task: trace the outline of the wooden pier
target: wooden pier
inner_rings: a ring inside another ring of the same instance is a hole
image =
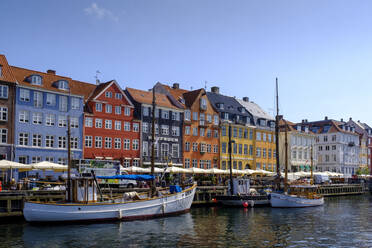
[[[65,191],[53,190],[41,190],[37,191],[27,190],[23,190],[19,191],[4,191],[0,192],[0,217],[7,217],[22,216],[22,212],[24,201],[29,200],[45,202],[54,202],[63,200],[65,197]],[[358,184],[339,184],[337,185],[321,185],[318,190],[318,194],[326,196],[334,196],[353,195],[362,194],[368,192],[368,185]],[[214,204],[216,203],[212,200],[218,195],[226,194],[227,190],[227,186],[198,186],[194,199],[193,205],[203,205]],[[118,189],[104,189],[102,190],[105,195],[110,195],[117,196],[129,191],[144,192],[150,190],[143,188],[128,189],[126,188],[122,188]]]

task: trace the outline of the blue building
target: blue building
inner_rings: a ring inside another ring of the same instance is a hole
[[[61,164],[67,164],[67,129],[68,119],[70,120],[71,132],[71,137],[72,159],[78,159],[82,158],[83,148],[83,118],[84,101],[94,89],[94,85],[73,80],[70,78],[56,75],[55,71],[49,70],[45,73],[12,66],[12,71],[17,81],[15,108],[15,136],[14,140],[15,148],[15,161],[27,164],[43,161],[48,161]]]

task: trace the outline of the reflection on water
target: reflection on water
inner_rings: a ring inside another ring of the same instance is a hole
[[[144,247],[297,247],[372,247],[372,199],[370,195],[346,197],[327,198],[325,205],[321,207],[301,209],[283,209],[261,208],[250,209],[222,208],[195,208],[189,213],[180,216],[142,221],[105,223],[85,225],[31,225],[23,222],[10,224],[0,224],[0,246],[9,247]]]

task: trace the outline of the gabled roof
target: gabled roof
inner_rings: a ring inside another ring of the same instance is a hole
[[[126,88],[127,91],[135,101],[142,104],[146,104],[151,105],[152,103],[153,94],[152,91],[145,91],[137,89],[131,88]],[[157,106],[163,107],[180,110],[180,108],[178,108],[171,103],[171,102],[165,94],[155,93],[155,97],[156,101],[155,102]]]
[[[24,86],[52,91],[66,94],[70,93],[74,95],[79,95],[84,97],[84,99],[87,99],[91,93],[96,87],[96,85],[75,80],[68,77],[56,75],[51,73],[46,73],[28,69],[11,66],[14,75],[19,85]],[[42,85],[33,85],[25,80],[32,75],[38,75],[42,76]],[[66,80],[69,84],[70,91],[59,89],[55,86],[55,82],[60,80]]]
[[[206,92],[207,96],[212,105],[213,105],[218,112],[224,112],[243,116],[247,116],[251,117],[249,113],[245,112],[243,113],[239,111],[239,108],[243,107],[235,98],[217,93],[210,92]],[[220,109],[217,105],[219,103],[223,103],[224,105],[224,109]]]
[[[185,99],[185,103],[186,107],[190,108],[197,99],[199,95],[203,92],[205,92],[205,90],[203,89],[197,89],[199,90],[190,91],[183,94],[183,98]]]
[[[5,56],[0,54],[0,65],[2,68],[2,72],[0,76],[0,81],[4,81],[12,83],[16,83],[16,79],[13,74],[12,71],[11,67],[9,65]]]
[[[176,89],[172,87],[165,84],[159,84],[162,86],[177,100],[179,101],[180,98],[183,98],[183,94],[189,92],[188,90],[178,88]]]
[[[270,120],[275,120],[275,119],[263,110],[259,105],[255,103],[250,101],[246,101],[239,99],[236,100],[247,110],[247,111],[251,113],[254,117],[259,118]]]
[[[110,87],[114,84],[115,84],[121,93],[125,98],[130,106],[133,106],[132,102],[130,100],[127,96],[123,91],[120,86],[117,82],[116,80],[112,80],[105,83],[102,83],[96,86],[95,90],[94,90],[89,98],[89,100],[95,100],[102,94]]]
[[[339,132],[349,134],[359,135],[356,133],[351,131],[347,131],[342,129],[342,126],[347,125],[347,123],[338,121],[337,120],[328,119],[324,120],[311,122],[306,122],[305,125],[308,125],[310,130],[317,134],[328,133],[332,133]]]

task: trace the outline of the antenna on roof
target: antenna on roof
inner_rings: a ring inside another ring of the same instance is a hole
[[[204,86],[206,92],[207,88],[207,81],[205,81],[205,88]]]
[[[98,74],[102,73],[98,70],[97,69],[95,77],[96,81],[96,85],[99,85],[100,83],[100,79],[99,81]]]

